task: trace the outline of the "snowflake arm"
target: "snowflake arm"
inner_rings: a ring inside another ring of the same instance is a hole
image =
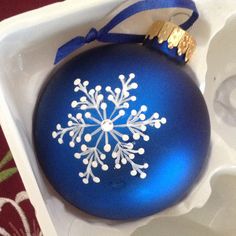
[[[144,113],[145,112],[147,111],[147,107],[143,105],[139,110],[140,111],[133,110],[132,109],[131,114],[128,119],[126,124],[116,125],[114,126],[117,127],[127,127],[130,131],[132,133],[133,137],[135,140],[139,140],[141,136],[144,140],[145,141],[149,141],[149,136],[145,134],[146,129],[147,131],[147,126],[156,127],[154,128],[158,129],[162,126],[160,125],[166,124],[167,121],[165,117],[160,118],[158,113],[154,113],[150,118],[146,119],[146,117]]]
[[[75,143],[80,143],[83,135],[84,133],[85,128],[95,126],[97,126],[97,124],[86,124],[83,118],[81,113],[78,113],[75,118],[72,114],[68,114],[68,119],[69,119],[67,124],[68,126],[64,128],[59,124],[56,125],[56,131],[53,131],[52,133],[52,137],[55,139],[57,139],[59,144],[63,144],[64,143],[63,139],[65,135],[65,134],[69,134],[69,135],[71,138],[70,144],[69,142],[70,147],[75,147]]]
[[[146,173],[142,170],[148,168],[148,164],[146,163],[145,163],[142,165],[136,163],[132,160],[135,158],[135,154],[143,155],[145,151],[142,147],[137,150],[134,149],[134,145],[131,143],[117,143],[117,144],[112,154],[112,156],[115,160],[115,167],[116,169],[120,169],[121,168],[121,164],[125,165],[128,163],[131,165],[132,169],[130,173],[132,176],[136,176],[138,173],[142,179],[146,178]]]
[[[79,176],[81,177],[84,184],[88,184],[89,183],[89,179],[92,178],[92,179],[95,183],[99,183],[100,182],[100,178],[94,175],[93,170],[93,168],[98,168],[96,167],[101,166],[101,168],[103,171],[107,171],[108,169],[108,165],[104,164],[104,162],[102,162],[106,159],[106,155],[99,150],[98,148],[94,147],[87,147],[86,145],[82,145],[81,148],[82,152],[80,153],[75,153],[74,156],[75,158],[80,159],[82,156],[83,160],[83,164],[87,166],[85,172],[79,172]]]
[[[98,85],[93,89],[88,90],[87,87],[89,84],[89,82],[88,81],[84,81],[83,84],[80,79],[76,79],[74,82],[74,86],[75,85],[74,91],[77,92],[81,91],[86,96],[82,96],[80,99],[80,101],[75,101],[77,100],[72,101],[71,106],[73,108],[78,108],[82,110],[93,109],[95,109],[100,117],[101,119],[102,117],[102,115],[100,110],[100,106],[104,98],[104,97],[101,93],[102,87]]]
[[[106,87],[106,91],[109,93],[108,100],[112,102],[115,106],[115,107],[110,117],[112,117],[116,111],[116,110],[125,109],[129,108],[129,102],[132,101],[136,101],[136,97],[130,95],[130,91],[138,88],[138,84],[131,81],[135,78],[135,74],[131,73],[128,78],[127,81],[124,75],[119,75],[119,78],[121,82],[122,86],[122,88],[117,88],[113,91],[111,87],[109,86]]]

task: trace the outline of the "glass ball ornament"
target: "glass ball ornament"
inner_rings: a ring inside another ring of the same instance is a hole
[[[176,58],[180,61],[185,61],[187,50],[182,54],[176,46],[170,47],[168,40],[157,41],[161,39],[155,36],[146,39],[145,45],[131,44],[116,44],[97,47],[84,52],[58,67],[50,76],[39,97],[35,112],[33,129],[36,154],[43,171],[54,188],[60,194],[69,202],[80,209],[88,213],[99,217],[116,220],[129,220],[147,216],[161,211],[172,206],[182,200],[191,190],[198,180],[207,162],[207,156],[210,139],[210,123],[207,108],[201,92],[191,77],[180,64],[171,59]]]

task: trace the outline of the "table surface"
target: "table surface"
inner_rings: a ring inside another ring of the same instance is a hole
[[[0,236],[37,236],[42,235],[41,231],[36,218],[34,209],[29,200],[21,179],[3,134],[0,127]],[[49,4],[59,1],[60,0],[0,0],[0,20],[10,17],[14,15],[40,7]]]

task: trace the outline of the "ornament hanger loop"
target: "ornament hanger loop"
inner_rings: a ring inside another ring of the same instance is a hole
[[[169,8],[184,8],[192,11],[192,15],[182,24],[179,26],[183,29],[186,30],[191,27],[196,20],[197,20],[199,15],[195,3],[191,0],[139,0],[139,1],[127,7],[122,10],[103,27],[99,30],[92,28],[86,36],[78,36],[63,45],[58,49],[54,63],[56,64],[67,56],[74,52],[76,50],[80,48],[87,43],[97,40],[101,42],[114,43],[142,43],[145,38],[145,35],[128,34],[120,33],[110,33],[111,30],[122,22],[135,14],[149,10]]]
[[[90,30],[85,37],[85,42],[88,43],[89,43],[97,39],[98,39],[99,35],[98,36],[98,32],[95,28],[91,28]]]

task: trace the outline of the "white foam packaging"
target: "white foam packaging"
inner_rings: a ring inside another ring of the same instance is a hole
[[[43,175],[35,157],[32,139],[32,116],[39,89],[49,73],[53,68],[53,62],[56,50],[62,44],[77,35],[84,35],[92,27],[100,28],[107,20],[121,9],[134,1],[127,1],[117,9],[109,15],[110,11],[122,2],[117,0],[92,0],[86,1],[68,0],[8,19],[0,23],[0,121],[30,199],[36,211],[37,217],[44,236],[85,235],[107,235],[122,236],[131,235],[135,236],[148,235],[158,236],[169,235],[179,235],[183,236],[196,235],[208,236],[223,235],[236,235],[236,227],[234,220],[236,216],[236,158],[236,45],[234,39],[236,35],[236,0],[195,0],[200,13],[200,18],[191,30],[198,43],[197,51],[189,64],[198,79],[199,85],[204,94],[210,113],[212,128],[211,149],[209,155],[209,162],[203,175],[198,183],[184,201],[165,211],[147,218],[131,222],[114,222],[100,219],[86,215],[65,202],[52,188]],[[182,8],[171,10],[156,10],[136,15],[119,26],[115,30],[124,32],[145,33],[148,27],[157,19],[168,19],[178,12],[183,12]],[[96,46],[99,43],[92,43],[81,50]]]

